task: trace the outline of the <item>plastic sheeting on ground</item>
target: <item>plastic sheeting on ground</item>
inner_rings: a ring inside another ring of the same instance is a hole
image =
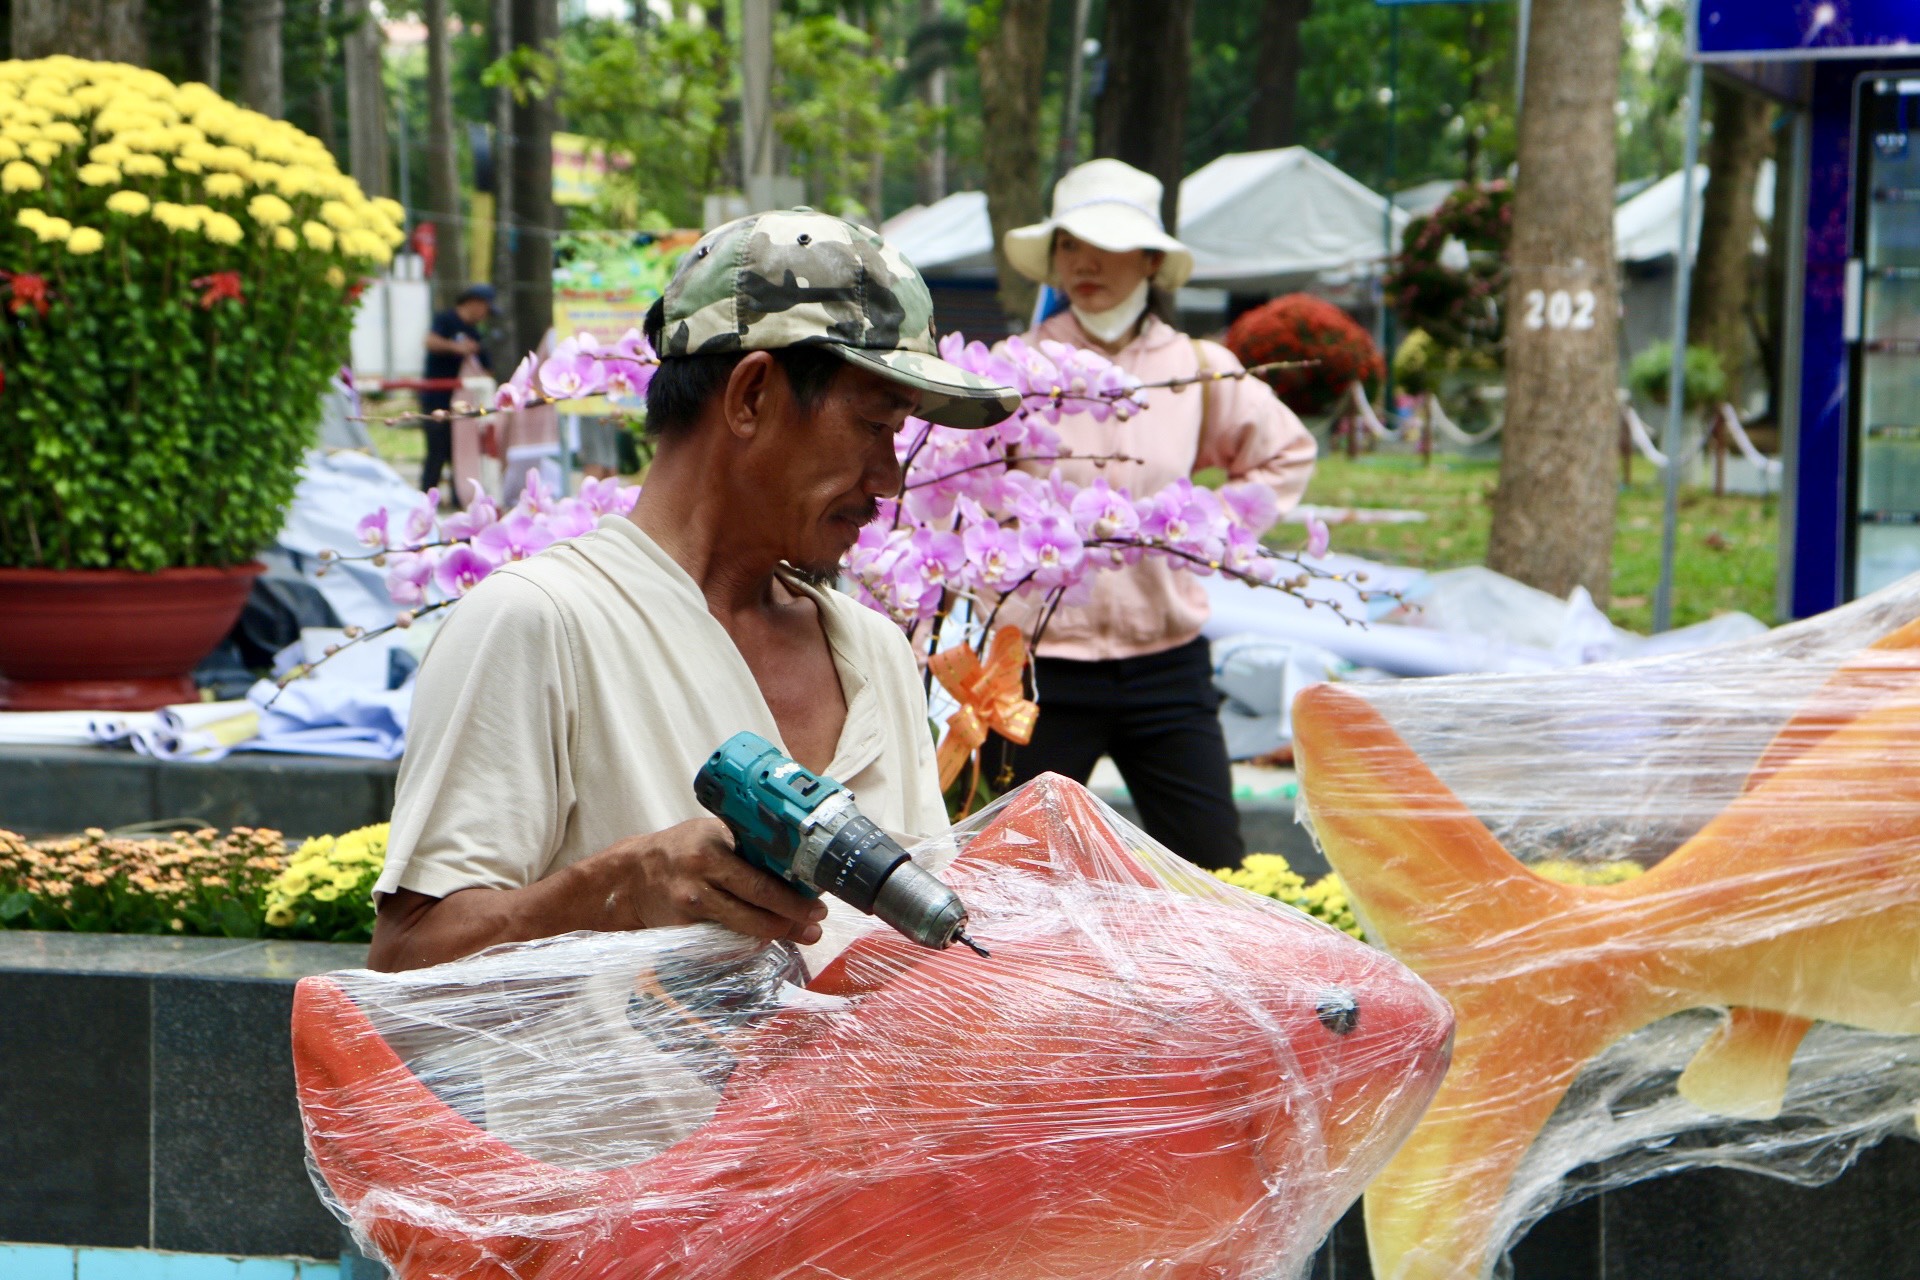
[[[384,585],[384,571],[368,561],[334,562],[321,574],[320,552],[355,554],[361,549],[354,526],[363,517],[384,506],[397,524],[424,501],[424,495],[379,458],[350,450],[327,452],[313,450],[307,454],[290,508],[274,549],[262,558],[284,560],[289,575],[307,578],[326,598],[343,622],[369,629],[391,624],[398,612]]]
[[[1858,603],[1748,640],[1693,653],[1526,675],[1312,688],[1292,708],[1304,810],[1370,937],[1435,985],[1460,1017],[1454,1065],[1430,1111],[1366,1195],[1374,1275],[1392,1280],[1480,1280],[1518,1233],[1556,1204],[1605,1188],[1705,1165],[1737,1167],[1813,1184],[1837,1175],[1862,1147],[1914,1127],[1920,1094],[1920,576]]]
[[[1452,1017],[1430,990],[1389,957],[1267,899],[1228,886],[1154,845],[1075,784],[1047,775],[961,826],[946,876],[970,907],[972,932],[993,954],[924,950],[863,916],[849,946],[809,976],[793,951],[707,926],[552,938],[409,974],[347,972],[302,980],[294,1000],[294,1060],[305,1131],[323,1194],[401,1280],[455,1275],[483,1280],[759,1280],[806,1275],[851,1280],[1124,1280],[1129,1277],[1299,1275],[1324,1234],[1418,1116],[1445,1067]],[[936,866],[945,839],[919,853]]]
[[[1332,555],[1317,563],[1339,573],[1365,572],[1367,588],[1401,592],[1406,608],[1381,599],[1363,603],[1352,587],[1317,580],[1308,587],[1315,606],[1289,595],[1217,576],[1202,577],[1213,613],[1203,633],[1215,641],[1245,635],[1311,645],[1353,664],[1404,677],[1550,670],[1581,663],[1694,649],[1764,633],[1767,625],[1745,614],[1729,614],[1657,636],[1640,636],[1615,627],[1580,588],[1565,602],[1480,566],[1430,573]],[[1354,625],[1325,605],[1337,602],[1351,619],[1374,619],[1369,626]]]

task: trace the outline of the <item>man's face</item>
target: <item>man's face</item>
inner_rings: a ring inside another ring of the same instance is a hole
[[[456,312],[468,326],[478,328],[489,315],[491,306],[484,300],[475,298],[456,304]]]
[[[751,451],[756,490],[763,498],[741,516],[759,523],[778,547],[780,558],[811,574],[831,576],[865,524],[874,518],[877,500],[898,494],[902,473],[895,451],[895,436],[918,403],[918,392],[850,365],[841,371],[810,411],[796,402],[782,372],[773,375],[761,431]]]

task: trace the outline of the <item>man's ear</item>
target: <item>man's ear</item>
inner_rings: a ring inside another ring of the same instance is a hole
[[[770,353],[763,351],[749,352],[736,366],[729,377],[723,399],[723,416],[728,429],[735,437],[743,440],[750,439],[756,434],[765,415],[772,407],[775,361]]]

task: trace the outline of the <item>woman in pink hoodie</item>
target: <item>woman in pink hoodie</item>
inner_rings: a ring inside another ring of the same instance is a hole
[[[1041,713],[1030,745],[999,744],[1015,785],[1048,770],[1085,782],[1102,754],[1115,759],[1148,834],[1201,867],[1235,867],[1244,856],[1207,642],[1199,633],[1209,614],[1205,592],[1192,574],[1156,557],[1095,575],[1090,602],[1057,610],[1037,650],[1036,683]],[[1098,349],[1145,383],[1242,367],[1224,347],[1184,335],[1155,314],[1192,272],[1192,253],[1161,226],[1161,182],[1117,160],[1101,159],[1078,166],[1060,180],[1049,220],[1007,232],[1005,250],[1015,269],[1064,293],[1071,306],[1024,336]],[[1100,476],[1140,498],[1207,467],[1271,486],[1283,511],[1297,505],[1312,472],[1316,443],[1297,417],[1257,378],[1148,391],[1149,407],[1127,420],[1064,416],[1059,427],[1067,449],[1076,455],[1125,455],[1131,462],[1035,464],[1083,485]]]

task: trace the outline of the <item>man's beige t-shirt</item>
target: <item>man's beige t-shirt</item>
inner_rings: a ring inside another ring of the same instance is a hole
[[[742,657],[689,575],[629,519],[609,515],[587,534],[495,571],[451,612],[418,674],[386,861],[376,894],[406,888],[439,898],[468,887],[522,888],[617,842],[707,815],[691,789],[696,770],[733,733],[748,729],[782,746],[777,723]],[[865,816],[894,834],[923,840],[947,831],[921,679],[906,639],[894,625],[849,597],[782,578],[816,602],[847,703],[847,717],[828,774],[849,786]]]

